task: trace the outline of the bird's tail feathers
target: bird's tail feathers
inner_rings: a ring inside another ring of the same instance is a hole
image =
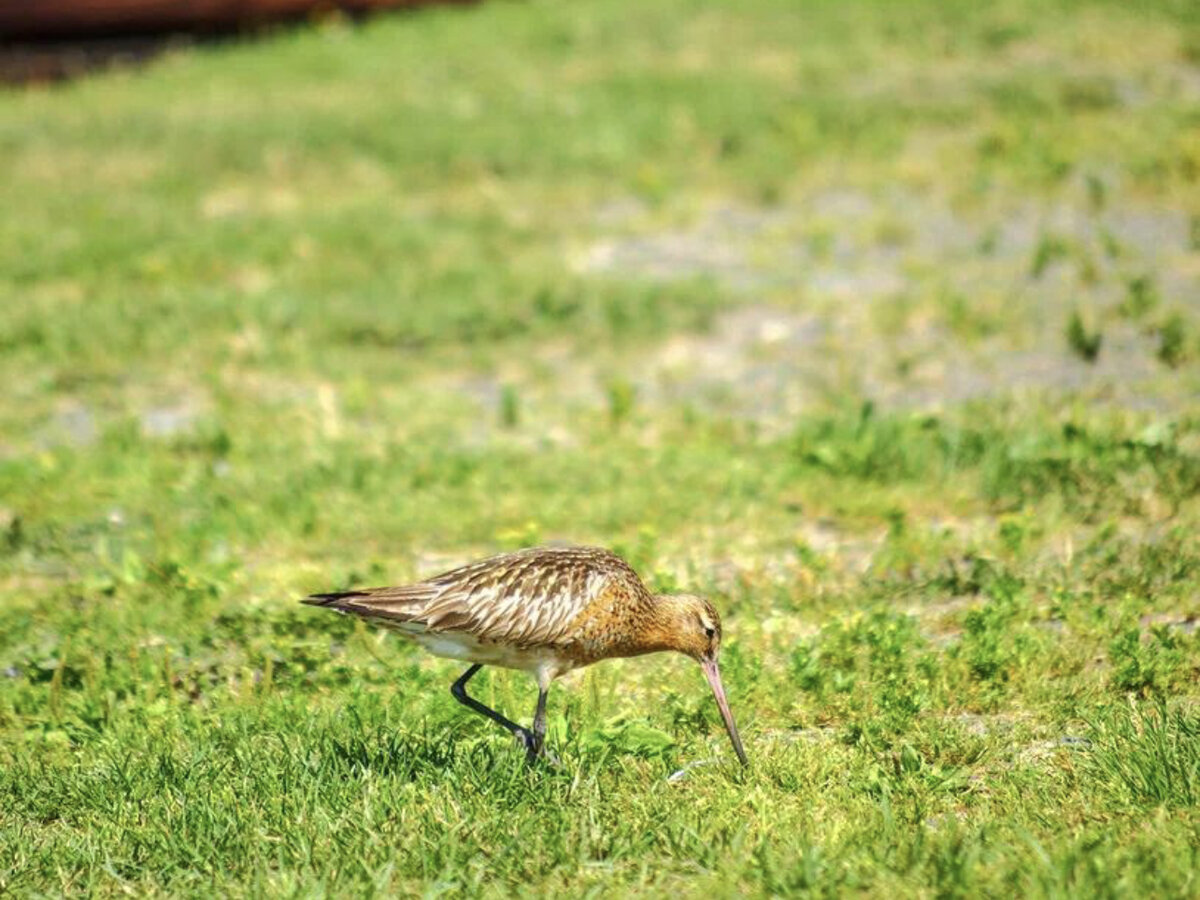
[[[425,606],[436,596],[436,589],[424,584],[389,587],[314,594],[302,600],[303,603],[372,618],[411,621],[421,619]]]
[[[335,607],[343,605],[342,601],[354,598],[361,598],[369,596],[369,592],[358,590],[313,594],[299,601],[307,605],[329,607]]]

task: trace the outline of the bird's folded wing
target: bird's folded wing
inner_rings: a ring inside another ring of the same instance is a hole
[[[567,550],[512,553],[474,563],[417,584],[316,596],[309,601],[369,617],[421,626],[427,631],[463,631],[487,640],[523,646],[559,644],[569,639],[569,625],[603,595],[615,580],[637,577],[619,558],[606,554],[598,559],[596,551],[573,553]]]

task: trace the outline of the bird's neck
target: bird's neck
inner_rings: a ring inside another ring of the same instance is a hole
[[[681,612],[674,598],[669,595],[654,595],[646,605],[637,627],[633,630],[630,636],[628,656],[667,651],[687,652],[679,643],[682,630],[680,621]]]

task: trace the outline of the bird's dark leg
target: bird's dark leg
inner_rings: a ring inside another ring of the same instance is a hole
[[[529,753],[536,740],[534,734],[468,695],[466,691],[466,683],[482,668],[482,664],[474,664],[452,685],[451,692],[456,700],[478,713],[485,716],[498,724],[520,739]]]
[[[539,686],[539,693],[532,731],[532,741],[527,750],[527,758],[530,763],[542,754],[546,729],[546,703],[549,689]]]

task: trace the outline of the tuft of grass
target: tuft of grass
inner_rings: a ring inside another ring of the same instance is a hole
[[[1068,346],[1075,355],[1086,362],[1093,363],[1098,358],[1103,341],[1103,334],[1099,329],[1091,330],[1087,326],[1078,310],[1074,310],[1069,317],[1066,332],[1066,338]]]
[[[1164,695],[1170,692],[1178,678],[1185,676],[1187,655],[1184,648],[1185,640],[1165,627],[1159,626],[1144,635],[1141,628],[1131,627],[1119,634],[1110,645],[1109,651],[1113,667],[1113,686],[1120,690],[1145,695]]]
[[[1092,745],[1085,757],[1085,774],[1110,802],[1123,806],[1146,806],[1193,810],[1200,804],[1200,718],[1195,712],[1160,700],[1117,708],[1092,722]]]
[[[1059,236],[1051,234],[1047,234],[1042,236],[1036,246],[1030,266],[1030,275],[1034,278],[1041,278],[1052,265],[1060,261],[1070,258],[1073,252],[1073,247],[1067,240]]]
[[[627,380],[618,377],[611,380],[607,387],[609,419],[614,426],[618,426],[627,420],[634,411],[636,398],[636,388]]]
[[[1102,77],[1092,77],[1090,78],[1072,78],[1062,85],[1060,94],[1062,106],[1077,112],[1090,112],[1106,110],[1119,105],[1119,97],[1116,87],[1110,79]]]
[[[500,420],[502,425],[507,428],[514,428],[520,423],[520,398],[517,388],[510,384],[505,384],[501,390],[500,403]]]
[[[1117,310],[1126,318],[1137,321],[1143,319],[1158,306],[1160,298],[1153,279],[1149,276],[1143,275],[1128,280],[1126,294]]]
[[[1157,329],[1159,342],[1156,354],[1159,361],[1173,369],[1179,367],[1188,357],[1187,341],[1188,335],[1184,319],[1178,312],[1168,317]]]

